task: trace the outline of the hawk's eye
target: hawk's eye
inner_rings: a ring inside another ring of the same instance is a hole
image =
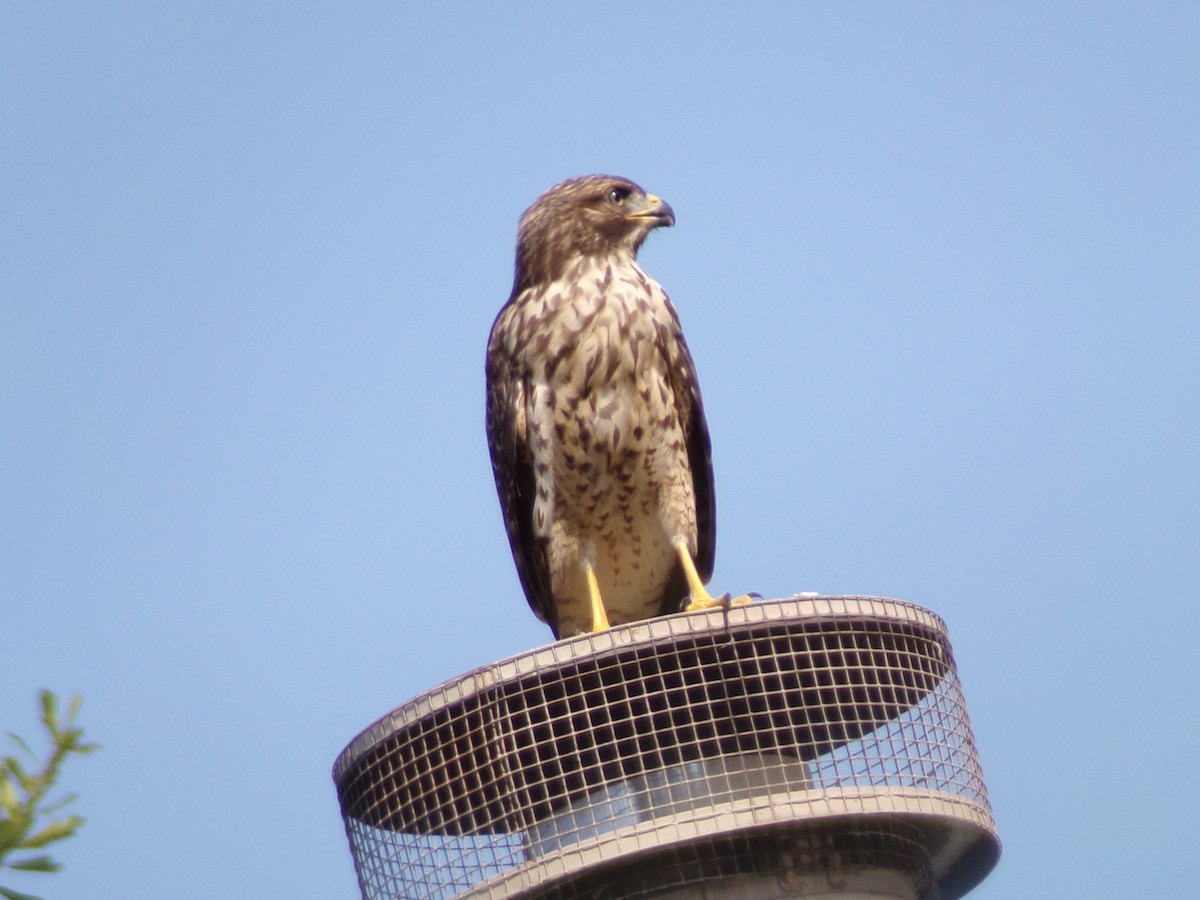
[[[615,205],[619,206],[623,204],[624,200],[628,197],[630,192],[624,188],[613,187],[608,193],[608,200]]]

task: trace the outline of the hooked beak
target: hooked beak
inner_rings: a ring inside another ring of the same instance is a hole
[[[651,227],[666,226],[673,226],[675,222],[675,215],[670,204],[653,194],[646,194],[645,199],[645,206],[629,214],[627,218],[642,220],[653,220]]]

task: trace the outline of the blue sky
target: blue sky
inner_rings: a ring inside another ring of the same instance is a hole
[[[444,679],[551,639],[525,605],[508,552],[483,439],[483,353],[488,329],[510,286],[516,217],[544,188],[564,177],[598,171],[628,175],[673,204],[679,224],[653,234],[640,258],[676,301],[700,374],[714,444],[718,506],[717,590],[884,594],[923,604],[948,621],[1005,853],[977,898],[1179,896],[1194,879],[1194,716],[1200,684],[1192,612],[1200,586],[1200,103],[1200,9],[1193,3],[604,5],[4,4],[0,19],[0,728],[33,736],[38,688],[84,694],[83,724],[104,749],[66,772],[88,825],[61,850],[62,874],[10,883],[61,898],[344,897],[357,891],[329,774],[336,753],[375,718]]]

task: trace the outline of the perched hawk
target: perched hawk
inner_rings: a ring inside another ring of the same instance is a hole
[[[513,291],[492,326],[487,353],[487,433],[497,488],[518,573],[531,608],[560,638],[679,610],[686,596],[688,611],[750,599],[713,598],[704,588],[714,564],[715,520],[710,442],[693,364],[675,310],[661,287],[636,262],[637,251],[652,229],[675,224],[671,206],[625,178],[595,175],[565,181],[549,189],[520,217]]]

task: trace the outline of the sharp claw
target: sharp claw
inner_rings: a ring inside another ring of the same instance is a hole
[[[728,610],[734,606],[745,605],[753,601],[750,595],[744,595],[734,598],[731,593],[727,592],[719,596],[702,598],[698,604],[693,596],[688,596],[681,605],[681,611],[687,612],[698,611],[720,608]],[[759,597],[761,600],[761,595],[754,595]]]

